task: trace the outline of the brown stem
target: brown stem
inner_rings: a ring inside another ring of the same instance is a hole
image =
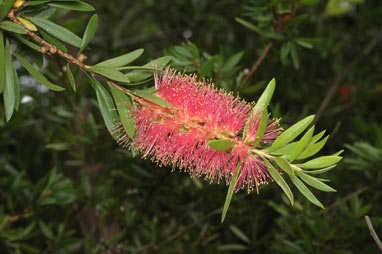
[[[382,251],[382,243],[375,231],[370,219],[369,216],[365,216],[365,219],[371,235],[374,240],[381,251]]]

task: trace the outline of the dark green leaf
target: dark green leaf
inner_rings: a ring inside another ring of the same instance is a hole
[[[112,99],[109,94],[103,86],[97,80],[93,79],[91,79],[92,84],[93,84],[95,89],[99,107],[104,120],[106,126],[110,134],[116,139],[118,139],[117,138],[114,132],[113,133],[115,121],[117,120],[117,115],[115,110],[115,106]]]
[[[121,91],[117,88],[111,85],[110,84],[111,91],[121,119],[122,124],[124,128],[124,129],[130,138],[133,139],[134,137],[135,130],[136,126],[135,119],[131,114],[132,109],[133,111],[133,106],[129,98]]]
[[[129,53],[101,62],[95,65],[95,66],[110,67],[120,67],[128,64],[140,57],[144,50],[142,49],[138,49]],[[155,67],[153,66],[147,66],[150,67]]]
[[[216,55],[215,57],[212,57],[209,59],[201,66],[200,75],[201,78],[208,76],[211,72],[217,60],[217,59]]]
[[[254,31],[258,33],[260,33],[260,29],[251,23],[244,20],[240,18],[235,18],[236,21],[249,29]]]
[[[296,45],[293,42],[291,45],[291,55],[293,63],[296,69],[299,69],[299,65],[300,65],[298,53]]]
[[[94,14],[89,21],[85,31],[83,37],[79,53],[83,51],[87,46],[88,44],[93,38],[97,29],[98,25],[98,16],[95,14]]]
[[[91,186],[89,181],[89,177],[86,171],[87,170],[82,170],[81,177],[81,185],[82,189],[87,197],[90,197],[91,193]]]
[[[303,47],[311,49],[313,48],[313,45],[306,40],[303,39],[303,38],[299,38],[295,40],[296,43]]]
[[[268,122],[268,112],[266,108],[264,108],[262,114],[259,125],[256,136],[255,142],[253,144],[254,147],[258,145],[261,141],[265,132]]]
[[[232,149],[235,145],[235,142],[233,140],[227,139],[223,139],[219,140],[212,140],[208,142],[208,145],[213,149],[217,151],[228,151]]]
[[[45,19],[34,17],[29,17],[30,20],[35,24],[44,30],[48,33],[63,41],[76,47],[80,48],[82,41],[82,39],[67,29],[54,23],[47,19]]]
[[[49,34],[45,32],[41,29],[39,29],[39,31],[42,36],[46,41],[55,46],[62,51],[66,53],[67,53],[67,49],[66,48],[61,41],[60,41],[54,37]]]
[[[54,239],[54,236],[52,231],[50,227],[49,227],[41,220],[40,219],[38,223],[40,228],[40,229],[44,235],[48,238],[52,240]]]
[[[289,187],[283,178],[272,165],[268,160],[264,159],[267,165],[267,169],[270,174],[272,178],[282,189],[290,201],[293,207],[294,201],[294,199],[293,194],[290,189]]]
[[[19,91],[18,87],[19,85],[16,79],[14,74],[15,70],[12,62],[11,51],[8,41],[7,42],[5,48],[4,56],[5,70],[5,79],[3,93],[5,112],[6,119],[8,122],[11,118],[14,111],[15,110],[18,98],[18,91]]]
[[[244,52],[239,52],[229,58],[225,63],[223,67],[222,66],[222,71],[225,72],[229,71],[236,66],[243,56]]]
[[[269,149],[268,152],[273,151],[278,149],[284,146],[294,139],[304,131],[313,120],[315,115],[311,115],[301,120],[286,130],[277,138]]]
[[[74,92],[76,92],[76,85],[75,80],[70,68],[70,64],[68,63],[66,66],[66,74],[69,82]]]
[[[85,12],[89,11],[93,11],[95,10],[94,7],[89,4],[85,2],[79,1],[66,1],[60,2],[56,1],[58,2],[52,2],[48,4],[50,6],[55,8],[59,8],[72,10],[79,11],[85,11]]]
[[[325,137],[325,138],[318,142],[313,144],[308,145],[308,147],[296,158],[299,159],[305,159],[310,157],[314,155],[320,151],[323,147],[327,141],[327,140],[329,137],[329,135]]]
[[[25,58],[20,55],[15,53],[15,55],[18,60],[22,65],[28,72],[31,75],[38,81],[42,84],[54,91],[61,91],[65,90],[65,88],[58,86],[52,83],[45,78],[40,72],[35,69],[34,68]]]
[[[7,21],[4,21],[0,22],[0,29],[6,30],[12,32],[20,34],[26,34],[26,32],[22,26],[21,25],[5,20]]]
[[[70,144],[68,143],[53,143],[49,144],[45,146],[46,148],[58,151],[64,151],[69,149],[70,148]]]
[[[87,68],[94,72],[112,80],[119,82],[125,83],[129,83],[130,81],[123,73],[114,68],[101,66],[87,66]]]
[[[281,157],[277,157],[274,159],[278,166],[283,170],[289,175],[294,175],[294,171],[291,167],[290,163],[285,159]]]
[[[40,51],[40,46],[34,43],[29,40],[26,39],[22,36],[17,34],[13,35],[21,42],[31,48],[37,51]]]
[[[15,1],[16,0],[5,0],[0,7],[1,7],[0,10],[0,20],[5,18],[8,12],[12,6]]]
[[[314,131],[314,126],[312,126],[298,142],[294,148],[293,151],[289,157],[288,155],[288,160],[291,162],[293,162],[298,156],[303,151],[310,141],[313,135]]]
[[[302,164],[297,165],[302,168],[315,169],[326,167],[330,166],[339,162],[342,158],[343,157],[335,156],[322,156],[309,161]]]
[[[148,71],[142,71],[136,70],[138,71],[133,71],[126,74],[126,78],[127,76],[131,81],[132,82],[141,81],[145,79],[149,78],[153,76],[153,72],[152,71],[146,72]],[[170,62],[172,58],[169,56],[165,56],[152,61],[147,64],[146,64],[141,67],[153,68],[158,69],[162,69]]]
[[[295,175],[291,175],[289,176],[291,180],[297,188],[309,201],[318,206],[322,208],[324,208],[324,206],[322,204],[313,194],[304,184],[301,180],[299,180]]]
[[[2,92],[4,87],[5,79],[5,60],[6,62],[5,55],[5,51],[4,40],[2,31],[0,31],[0,95]]]
[[[219,245],[218,247],[218,251],[222,252],[233,251],[239,251],[248,250],[248,246],[241,244],[222,244],[224,245]]]
[[[281,48],[280,54],[280,58],[282,59],[285,59],[289,54],[291,50],[291,44],[290,42],[286,42],[284,43],[283,44]]]
[[[301,171],[297,170],[296,173],[301,179],[309,185],[317,189],[328,192],[335,192],[337,191],[319,180],[313,177],[308,175]]]
[[[237,181],[240,171],[240,163],[238,163],[235,170],[230,184],[227,193],[225,201],[223,208],[221,222],[222,223],[224,222],[226,215],[228,211],[229,206],[232,199],[233,193],[233,189]]]
[[[233,225],[231,225],[230,228],[231,230],[238,238],[247,243],[250,243],[250,240],[240,229]]]

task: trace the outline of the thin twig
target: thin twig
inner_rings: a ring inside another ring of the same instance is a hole
[[[382,251],[382,243],[375,231],[372,224],[370,219],[369,216],[366,215],[365,218],[367,225],[370,231],[370,233],[372,237],[381,251]]]

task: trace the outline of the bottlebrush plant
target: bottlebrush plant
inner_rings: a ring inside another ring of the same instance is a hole
[[[336,191],[323,182],[327,180],[310,176],[329,171],[343,158],[339,156],[342,151],[332,155],[319,157],[306,162],[302,162],[319,152],[327,141],[328,136],[322,139],[325,131],[314,135],[314,125],[298,140],[293,141],[304,132],[314,119],[314,115],[308,116],[284,131],[278,125],[279,120],[270,118],[267,107],[275,89],[275,79],[271,80],[256,104],[249,104],[239,98],[218,89],[204,81],[198,81],[196,76],[187,75],[176,73],[167,68],[164,72],[155,75],[155,90],[151,93],[155,101],[143,97],[133,96],[135,108],[130,104],[117,106],[122,120],[116,127],[119,143],[142,152],[143,159],[149,157],[160,165],[171,165],[187,171],[193,176],[219,181],[224,178],[226,183],[229,187],[222,215],[223,222],[234,192],[246,187],[249,193],[255,187],[258,193],[259,184],[266,184],[270,181],[275,181],[283,190],[293,206],[294,198],[288,185],[280,174],[285,173],[301,193],[312,203],[322,208],[322,204],[312,193],[303,182],[314,188],[324,191],[331,192]],[[120,97],[124,96],[121,91],[113,89],[114,97]]]
[[[70,89],[77,93],[77,87],[70,65],[83,73],[94,88],[100,110],[108,130],[119,143],[141,152],[143,158],[150,158],[160,165],[167,165],[187,171],[193,176],[202,177],[211,181],[225,181],[229,187],[222,215],[223,222],[234,192],[246,187],[249,192],[263,184],[274,181],[280,186],[293,205],[294,197],[282,174],[288,177],[301,193],[311,202],[320,207],[324,207],[307,187],[305,183],[316,189],[330,192],[335,190],[324,183],[326,180],[310,176],[329,171],[341,160],[340,153],[304,161],[319,152],[327,141],[328,137],[323,138],[324,131],[314,135],[314,126],[302,134],[313,121],[314,116],[308,116],[284,131],[278,126],[279,120],[270,118],[267,108],[275,89],[275,79],[271,81],[259,99],[255,104],[248,103],[204,81],[198,81],[197,77],[177,73],[164,68],[170,61],[171,57],[163,57],[141,66],[126,66],[143,54],[143,48],[91,65],[84,64],[86,57],[81,53],[88,50],[88,45],[93,37],[98,26],[98,16],[95,14],[90,18],[82,38],[67,29],[49,20],[50,12],[39,15],[42,10],[53,8],[73,9],[83,11],[94,11],[92,6],[82,2],[69,2],[51,3],[47,1],[21,1],[0,1],[0,90],[3,94],[6,122],[10,120],[19,107],[20,91],[17,72],[13,63],[13,55],[27,72],[52,91],[61,92],[66,89],[49,81],[36,66],[42,67],[43,54],[60,56],[67,63],[64,69]],[[128,89],[124,86],[138,85],[149,82],[154,70],[158,73],[154,75],[155,87],[144,90]],[[73,56],[60,41],[72,45],[77,51],[77,57]],[[112,97],[103,85],[108,84]],[[29,57],[31,49],[35,57]],[[115,121],[120,122],[115,127]],[[300,139],[294,140],[301,135]]]

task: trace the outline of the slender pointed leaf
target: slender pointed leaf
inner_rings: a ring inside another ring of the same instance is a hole
[[[228,151],[232,149],[235,145],[235,142],[233,140],[227,139],[223,139],[219,140],[212,140],[208,142],[208,145],[213,149],[217,151]]]
[[[126,76],[132,81],[130,82],[135,82],[144,80],[153,76],[153,72],[151,71],[144,71],[137,70],[127,73]],[[162,69],[170,62],[172,58],[169,56],[165,56],[152,61],[142,66],[143,67],[154,68],[158,69]]]
[[[267,165],[267,169],[270,174],[272,178],[282,189],[290,201],[293,207],[294,203],[294,199],[293,194],[289,187],[283,178],[272,165],[268,160],[264,159]]]
[[[228,211],[229,206],[232,199],[234,189],[233,191],[233,189],[237,181],[239,175],[240,169],[240,163],[238,163],[235,170],[230,184],[227,193],[225,203],[224,203],[222,215],[221,222],[222,223],[224,222],[226,215]]]
[[[67,49],[63,43],[48,33],[41,29],[39,29],[39,31],[42,36],[46,41],[55,46],[62,51],[66,53],[67,53]]]
[[[15,99],[15,107],[14,107],[16,111],[18,110],[20,102],[20,91],[18,75],[16,70],[17,69],[12,66],[13,67],[12,69],[13,79],[15,83],[14,89]]]
[[[324,208],[323,204],[316,198],[310,190],[306,187],[302,181],[297,178],[297,176],[293,175],[291,175],[289,176],[291,180],[297,188],[309,201],[318,206],[322,208]]]
[[[291,44],[290,42],[286,42],[282,45],[280,53],[280,58],[282,59],[286,58],[289,54],[291,50]]]
[[[294,171],[290,165],[290,163],[285,159],[281,157],[277,157],[274,159],[278,166],[289,175],[294,175]]]
[[[13,36],[15,37],[21,42],[27,46],[37,51],[40,51],[40,46],[24,38],[22,35],[14,34]]]
[[[291,55],[294,66],[297,70],[298,68],[299,70],[300,62],[298,54],[297,47],[295,43],[292,43],[291,46]]]
[[[101,66],[87,66],[87,68],[96,73],[115,81],[125,83],[129,83],[130,81],[123,73],[114,68]]]
[[[324,133],[325,135],[326,130],[324,130],[320,132],[312,137],[312,138],[309,145],[315,143],[320,139],[321,139],[322,136],[323,138]]]
[[[4,87],[5,79],[5,60],[6,62],[5,56],[5,52],[4,39],[2,31],[0,31],[0,95],[2,92]]]
[[[7,14],[10,9],[15,1],[16,0],[5,0],[2,4],[1,8],[0,9],[0,20],[4,18]]]
[[[171,104],[170,104],[161,98],[157,96],[156,95],[146,91],[142,90],[134,90],[133,93],[142,97],[147,100],[155,103],[161,106],[167,107],[171,107]]]
[[[261,141],[265,132],[268,122],[268,112],[266,108],[264,108],[262,114],[259,125],[256,136],[255,142],[253,144],[254,147],[258,145]]]
[[[313,177],[308,175],[301,171],[296,171],[296,173],[304,182],[313,187],[320,190],[328,192],[336,192],[336,190],[317,179]]]
[[[240,229],[233,225],[231,225],[230,228],[231,230],[238,238],[247,243],[250,243],[250,240],[247,235],[244,234]]]
[[[17,18],[25,27],[31,31],[35,31],[33,32],[37,31],[37,28],[33,23],[26,19],[21,17],[17,17]]]
[[[314,131],[314,126],[312,126],[304,135],[298,142],[294,148],[294,149],[290,156],[288,156],[288,160],[291,162],[293,162],[298,156],[303,151],[310,141],[313,135]]]
[[[332,169],[337,166],[336,164],[325,168],[324,168],[317,170],[301,170],[305,173],[312,174],[319,174],[324,173],[331,170]]]
[[[274,155],[280,156],[285,155],[291,154],[292,153],[294,149],[297,144],[297,142],[292,142],[274,151],[270,151],[269,154]],[[263,150],[266,151],[268,151],[268,149]]]
[[[22,26],[18,24],[5,20],[7,21],[4,21],[0,22],[0,31],[1,29],[6,30],[15,33],[22,34],[26,34],[26,32]]]
[[[302,164],[297,165],[302,168],[315,169],[327,167],[337,163],[342,159],[342,157],[336,156],[323,156],[311,160]]]
[[[128,64],[132,62],[141,56],[144,51],[143,49],[138,49],[129,53],[101,62],[95,65],[95,66],[112,67],[120,67]],[[152,67],[154,66],[150,66],[148,67]]]
[[[116,105],[121,119],[122,124],[124,128],[124,129],[130,138],[133,139],[134,137],[135,130],[136,126],[135,119],[132,115],[131,113],[133,109],[133,106],[130,99],[121,91],[115,87],[111,85],[110,84],[111,91]]]
[[[118,139],[113,131],[114,129],[115,120],[117,120],[117,114],[116,112],[114,103],[111,97],[104,87],[103,87],[101,83],[94,79],[90,79],[90,80],[94,87],[95,88],[98,104],[107,129],[113,138]]]
[[[5,80],[3,93],[5,112],[6,119],[8,122],[11,118],[15,109],[16,104],[17,96],[16,94],[18,89],[17,90],[18,84],[16,81],[14,75],[14,67],[12,62],[11,51],[8,40],[6,43],[4,55],[5,65]]]
[[[52,231],[50,227],[49,227],[41,220],[40,219],[38,223],[40,228],[40,229],[44,235],[48,238],[52,240],[54,239],[54,236]]]
[[[82,41],[82,39],[75,34],[69,30],[50,21],[51,20],[35,17],[28,17],[32,22],[44,30],[48,33],[63,41],[76,47],[80,48]]]
[[[227,60],[222,68],[223,73],[228,71],[235,67],[238,63],[242,57],[244,53],[245,52],[238,52],[232,56]]]
[[[54,91],[61,91],[65,90],[65,88],[58,86],[54,84],[49,81],[38,71],[23,57],[20,55],[15,53],[14,55],[15,55],[17,59],[28,72],[33,77],[42,84]]]
[[[301,120],[286,130],[277,138],[269,149],[269,152],[273,151],[280,148],[284,146],[294,139],[304,131],[313,120],[315,115],[311,115]]]
[[[314,155],[320,151],[326,143],[328,138],[329,138],[329,135],[325,137],[325,138],[318,142],[314,144],[308,145],[308,147],[296,158],[299,159],[305,159],[310,157]]]
[[[97,29],[98,25],[98,17],[95,13],[90,19],[88,23],[85,31],[83,37],[81,45],[79,52],[80,53],[86,48],[88,44],[93,38]]]
[[[50,6],[56,8],[73,10],[78,11],[90,12],[95,10],[94,7],[89,4],[85,2],[79,1],[63,1],[61,2],[54,2],[47,4]]]
[[[342,150],[339,151],[331,155],[332,156],[338,156],[344,152],[343,148]]]
[[[69,83],[71,86],[74,92],[76,92],[76,85],[74,77],[70,68],[70,64],[68,63],[66,66],[66,73]]]

